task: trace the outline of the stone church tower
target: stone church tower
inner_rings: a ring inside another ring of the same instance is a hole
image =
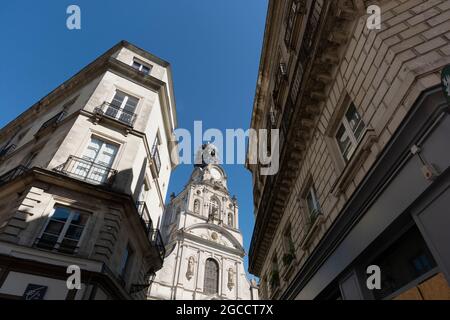
[[[155,279],[148,292],[149,299],[186,300],[217,299],[247,300],[258,299],[257,287],[255,282],[247,279],[243,263],[244,252],[242,235],[239,229],[238,208],[237,198],[230,196],[227,186],[227,177],[222,167],[218,165],[217,154],[214,146],[208,144],[203,146],[199,153],[202,157],[197,163],[185,188],[178,196],[172,195],[164,214],[161,228],[166,247],[166,256],[163,267],[157,274]]]

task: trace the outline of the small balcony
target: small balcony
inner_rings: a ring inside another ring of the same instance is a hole
[[[163,242],[162,237],[159,230],[153,227],[153,222],[152,222],[148,208],[145,202],[137,202],[137,210],[141,221],[143,225],[148,238],[151,244],[156,250],[159,257],[161,261],[161,266],[165,256],[165,246]]]
[[[136,119],[136,114],[130,111],[110,103],[104,102],[101,106],[95,108],[94,112],[97,118],[99,119],[103,117],[114,120],[129,127],[133,127]]]
[[[11,145],[4,146],[0,151],[0,160],[5,157],[11,153],[15,150],[17,146],[14,144],[9,144]]]
[[[37,132],[36,131],[35,137],[38,138],[44,134],[44,133],[56,128],[65,116],[66,114],[66,112],[62,111],[51,118],[42,124],[42,125]]]
[[[79,158],[74,156],[70,156],[67,161],[63,164],[54,169],[56,171],[79,180],[98,185],[111,185],[117,172],[118,171],[111,168],[95,162],[85,159]]]
[[[19,166],[11,170],[0,176],[0,186],[9,182],[22,175],[28,171],[28,168],[24,166]]]

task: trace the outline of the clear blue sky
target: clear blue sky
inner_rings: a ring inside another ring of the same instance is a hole
[[[268,0],[135,0],[121,1],[115,0],[17,1],[3,1],[0,10],[0,38],[2,42],[0,53],[0,87],[1,105],[0,128],[119,41],[124,39],[170,62],[173,70],[179,127],[192,130],[194,120],[202,120],[204,129],[211,128],[228,129],[249,127],[258,69]],[[244,237],[245,247],[248,253],[254,222],[253,213],[251,175],[242,165],[225,165],[229,180],[229,190],[238,197],[240,208],[240,224]],[[180,193],[192,170],[190,165],[181,165],[174,171],[168,192]],[[82,17],[82,29],[71,31],[66,28],[66,8],[71,4],[80,5]]]

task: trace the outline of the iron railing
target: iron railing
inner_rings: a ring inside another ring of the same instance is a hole
[[[137,202],[137,208],[139,216],[141,220],[144,224],[147,231],[153,228],[153,223],[147,206],[145,202],[143,201],[139,201],[141,202]]]
[[[66,162],[60,166],[54,169],[57,171],[77,179],[88,182],[94,184],[104,185],[108,185],[112,184],[114,178],[117,172],[118,171],[111,168],[95,162],[77,157],[71,155]]]
[[[95,113],[118,121],[122,123],[131,127],[133,126],[137,116],[136,114],[121,107],[107,102],[105,102],[100,106],[96,108],[95,109]]]
[[[11,145],[4,146],[0,151],[0,157],[4,157],[11,153],[15,150],[17,146],[14,144],[9,144]]]
[[[139,201],[141,202],[137,202],[137,209],[140,219],[143,224],[145,228],[146,233],[151,244],[156,248],[161,259],[163,262],[165,255],[165,246],[162,239],[159,229],[153,228],[153,223],[147,206],[144,201]]]
[[[47,128],[51,127],[56,126],[60,123],[62,119],[65,115],[66,113],[63,111],[62,111],[51,118],[42,124],[42,125],[38,131],[37,134],[39,134],[39,133]]]
[[[2,185],[13,180],[18,177],[22,175],[28,171],[28,168],[24,166],[21,165],[11,170],[0,176],[0,185]]]
[[[160,232],[159,229],[150,229],[148,234],[149,238],[149,239],[152,244],[157,250],[159,254],[161,261],[163,261],[165,256],[165,246]]]

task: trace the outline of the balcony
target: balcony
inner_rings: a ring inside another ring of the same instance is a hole
[[[163,242],[162,237],[158,229],[153,228],[153,225],[148,208],[145,202],[137,202],[137,210],[141,221],[144,227],[146,233],[151,244],[157,251],[158,255],[161,260],[161,264],[164,259],[165,255],[165,246]]]
[[[11,170],[0,176],[0,186],[9,182],[22,175],[28,171],[28,168],[23,166],[19,166]]]
[[[111,168],[98,163],[93,162],[89,160],[80,158],[74,156],[70,156],[67,161],[63,164],[54,169],[56,171],[79,180],[98,185],[111,185],[116,174],[118,171]]]
[[[105,102],[99,107],[95,108],[94,113],[98,119],[105,117],[116,121],[129,127],[133,127],[136,119],[136,114],[130,111],[110,103]]]
[[[43,134],[49,130],[56,128],[62,120],[66,114],[66,112],[62,111],[51,118],[42,124],[42,125],[37,132],[36,131],[35,137],[38,138],[43,135]]]
[[[15,150],[17,146],[14,144],[9,144],[11,145],[4,146],[0,151],[0,158],[1,158],[5,157],[11,153]]]

